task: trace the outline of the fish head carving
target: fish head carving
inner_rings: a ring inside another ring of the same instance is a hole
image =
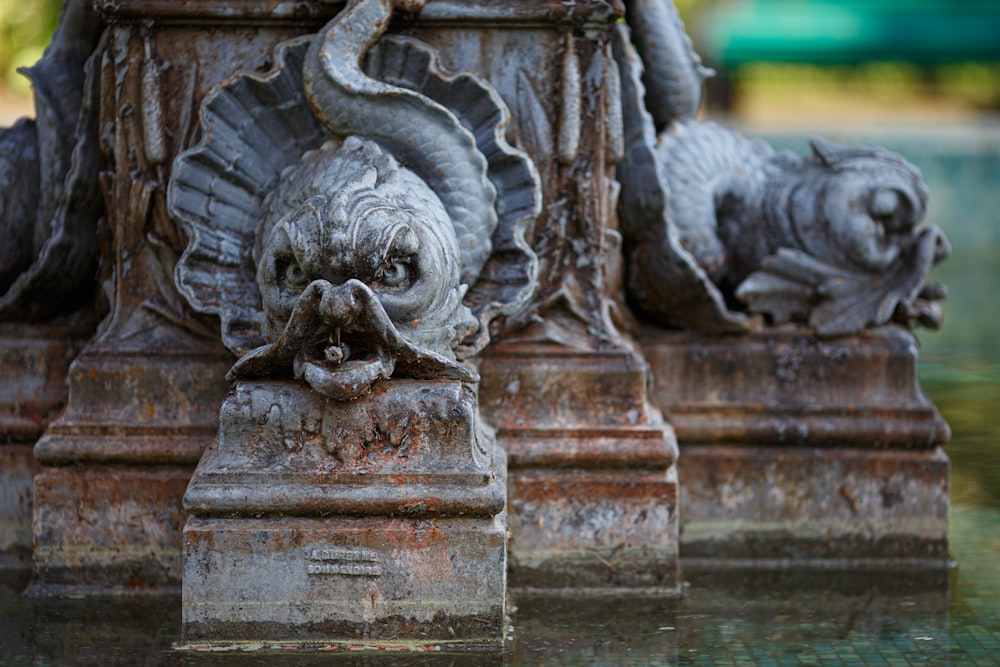
[[[843,147],[813,139],[814,156],[795,190],[791,210],[794,231],[803,248],[815,256],[826,258],[836,264],[872,272],[883,271],[897,260],[903,247],[912,241],[915,229],[925,215],[928,191],[918,169],[897,155],[881,148]]]
[[[301,294],[312,281],[323,280],[337,286],[356,279],[369,287],[400,334],[417,345],[445,351],[478,326],[468,309],[461,302],[466,288],[461,283],[456,234],[444,207],[421,180],[381,152],[375,161],[359,160],[351,170],[344,166],[342,151],[332,150],[309,157],[299,168],[285,175],[286,187],[279,186],[279,197],[285,204],[304,199],[267,228],[258,249],[258,277],[264,313],[262,332],[266,341],[273,342],[283,332]],[[348,154],[356,147],[346,146]]]

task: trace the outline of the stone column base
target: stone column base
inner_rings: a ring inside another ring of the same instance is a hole
[[[950,440],[949,427],[920,389],[917,374],[917,345],[912,333],[894,324],[846,338],[818,339],[804,328],[791,326],[738,336],[714,336],[685,331],[667,331],[648,327],[640,340],[654,377],[650,399],[672,423],[681,444],[797,445],[841,447],[887,447],[932,448]]]
[[[687,445],[679,464],[682,480],[681,552],[685,560],[707,560],[734,565],[799,565],[882,568],[891,565],[944,569],[948,562],[949,459],[940,448],[921,451]]]
[[[113,590],[175,591],[180,584],[181,560],[181,533],[185,518],[182,506],[183,495],[193,470],[192,466],[98,466],[80,468],[70,467],[45,469],[34,479],[34,578],[29,595],[71,594],[80,592],[97,593]]]
[[[804,328],[788,326],[740,336],[717,336],[646,329],[640,341],[654,374],[653,400],[675,426],[681,446],[681,553],[686,562],[707,558],[717,565],[794,566],[882,566],[904,562],[917,567],[943,568],[947,565],[948,459],[937,445],[948,441],[948,426],[920,390],[917,375],[917,348],[912,334],[897,326],[887,326],[842,339],[818,339]]]
[[[30,570],[32,537],[31,533],[32,499],[32,478],[39,468],[34,458],[32,445],[20,444],[0,444],[0,570]]]
[[[183,640],[219,646],[242,642],[324,643],[332,647],[376,643],[413,646],[444,645],[465,650],[501,646],[505,637],[506,522],[503,474],[492,467],[493,440],[479,429],[475,391],[457,381],[384,381],[356,401],[337,401],[321,396],[302,383],[290,381],[238,382],[221,408],[219,440],[205,454],[185,496],[185,507],[191,514],[184,532]]]
[[[499,519],[463,518],[422,519],[338,516],[321,519],[295,518],[254,519],[190,518],[184,532],[183,640],[188,643],[207,640],[215,643],[235,641],[323,642],[327,644],[404,643],[500,646],[504,635],[504,525]]]
[[[646,364],[629,350],[579,351],[551,345],[505,344],[486,352],[482,362],[482,411],[497,423],[499,441],[508,454],[508,480],[511,586],[521,589],[545,590],[562,589],[649,589],[670,594],[678,592],[676,445],[672,430],[646,402]]]
[[[510,501],[509,519],[512,536],[510,545],[511,585],[516,588],[537,590],[568,589],[583,594],[590,589],[654,589],[664,593],[676,593],[678,583],[677,500],[678,489],[676,469],[672,466],[667,470],[586,470],[557,467],[511,470],[508,485]]]
[[[32,477],[40,470],[31,449],[47,425],[62,409],[67,399],[66,377],[69,366],[93,328],[85,325],[76,326],[20,323],[0,323],[0,569],[19,570],[31,567]]]
[[[202,452],[212,441],[217,428],[217,407],[225,389],[225,356],[209,354],[146,356],[85,352],[72,364],[69,373],[69,404],[64,413],[50,425],[33,450],[42,470],[34,479],[33,533],[34,537],[34,573],[30,595],[107,591],[175,591],[181,582],[181,534],[186,516],[182,504],[184,491]]]

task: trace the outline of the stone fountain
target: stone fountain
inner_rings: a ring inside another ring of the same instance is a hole
[[[621,592],[677,596],[681,567],[913,567],[941,570],[947,565],[948,428],[917,386],[913,325],[939,326],[943,291],[927,274],[950,250],[940,230],[920,226],[928,194],[917,169],[884,149],[836,146],[817,137],[807,158],[782,152],[695,117],[706,75],[669,0],[457,3],[446,0],[274,0],[167,2],[69,0],[53,44],[32,74],[39,116],[0,133],[0,207],[10,250],[0,268],[0,346],[7,382],[0,406],[4,514],[16,517],[0,544],[8,558],[31,551],[34,595],[183,589],[183,644],[239,645],[272,640],[309,646],[501,648],[506,638],[506,591],[569,595]],[[33,478],[33,514],[12,497]]]

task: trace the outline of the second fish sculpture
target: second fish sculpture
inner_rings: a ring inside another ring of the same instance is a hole
[[[942,286],[928,282],[929,270],[951,252],[943,233],[934,225],[916,229],[926,210],[927,189],[918,170],[901,157],[882,148],[842,147],[815,137],[810,157],[781,152],[714,124],[695,120],[703,79],[711,73],[703,67],[670,0],[632,0],[626,3],[629,28],[619,25],[614,47],[621,73],[627,154],[619,167],[630,298],[638,309],[664,325],[719,333],[748,331],[761,325],[761,315],[776,324],[792,321],[808,323],[820,336],[847,335],[892,321],[938,327],[941,321]]]
[[[522,233],[541,208],[538,176],[531,161],[503,139],[509,112],[493,88],[472,73],[448,74],[438,66],[436,52],[417,40],[382,35],[395,8],[418,11],[421,3],[380,0],[354,0],[317,37],[306,37],[281,44],[270,74],[237,76],[212,93],[202,105],[202,142],[177,159],[169,193],[170,210],[182,223],[191,241],[175,270],[178,287],[197,310],[221,316],[223,342],[240,357],[230,373],[231,378],[295,377],[331,399],[352,400],[389,377],[475,381],[476,373],[461,362],[487,344],[491,330],[524,305],[534,289],[536,260]]]

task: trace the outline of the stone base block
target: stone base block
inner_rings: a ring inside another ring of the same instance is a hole
[[[506,522],[503,474],[493,468],[494,441],[479,428],[475,390],[456,381],[389,380],[355,401],[336,401],[318,394],[299,381],[238,381],[221,408],[219,439],[203,456],[184,499],[191,516],[184,531],[183,641],[223,645],[230,642],[267,641],[307,644],[366,645],[372,642],[495,648],[503,644],[506,576]]]
[[[681,554],[685,560],[729,561],[735,565],[803,565],[844,567],[848,561],[858,566],[904,565],[942,569],[948,565],[949,460],[940,448],[919,451],[702,445],[687,445],[678,463],[682,480]]]
[[[186,518],[181,501],[194,467],[170,466],[95,466],[83,467],[48,468],[34,478],[34,580],[29,593],[37,595],[57,594],[82,590],[97,592],[103,589],[161,590],[179,586],[181,574],[181,532]]]
[[[655,589],[660,592],[677,592],[677,481],[674,461],[678,452],[672,430],[646,401],[647,371],[644,361],[630,350],[579,351],[547,344],[504,344],[487,352],[480,366],[482,412],[497,424],[500,444],[507,451],[511,585],[523,589]]]
[[[183,639],[187,642],[267,641],[359,644],[381,640],[393,643],[435,644],[460,642],[465,646],[497,646],[503,643],[505,582],[504,527],[500,519],[441,518],[433,520],[381,517],[229,519],[191,517],[184,531]]]
[[[677,501],[678,487],[674,466],[667,471],[593,470],[547,468],[511,470],[508,480],[511,576],[511,585],[521,589],[574,589],[641,588],[675,592],[678,584]]]
[[[648,328],[640,340],[654,378],[650,399],[673,424],[680,444],[737,444],[931,448],[948,441],[950,434],[946,423],[920,390],[917,375],[917,344],[911,333],[897,326],[887,326],[852,337],[828,340],[818,339],[801,327],[788,327],[740,336],[709,336],[692,332],[674,332]]]
[[[32,478],[39,468],[30,445],[9,445],[0,445],[0,569],[19,569],[31,567],[32,526]]]
[[[90,328],[83,326],[77,327],[20,323],[0,323],[0,429],[0,443],[7,442],[34,443],[50,421],[65,405],[68,393],[66,382],[69,365],[90,333]]]
[[[49,422],[65,405],[67,397],[66,377],[69,365],[92,330],[86,325],[73,326],[19,323],[0,323],[0,568],[7,570],[31,569],[32,478],[39,468],[31,449]]]
[[[51,423],[33,450],[44,470],[34,480],[34,581],[30,593],[42,595],[78,590],[159,590],[179,587],[181,579],[181,534],[186,516],[181,499],[202,452],[213,441],[218,425],[218,406],[227,389],[224,374],[231,357],[205,353],[146,356],[84,351],[69,368],[69,402],[63,414]]]

